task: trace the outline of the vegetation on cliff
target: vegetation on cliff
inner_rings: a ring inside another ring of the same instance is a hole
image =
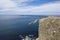
[[[50,16],[46,18],[42,18],[39,22],[40,23],[39,26],[39,40],[60,40],[60,17]]]

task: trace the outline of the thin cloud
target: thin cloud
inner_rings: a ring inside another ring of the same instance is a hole
[[[5,8],[7,9],[4,9],[0,10],[2,14],[4,12],[9,12],[14,14],[31,14],[31,15],[39,13],[38,14],[40,15],[41,13],[44,14],[45,12],[45,14],[49,13],[49,15],[53,13],[56,13],[54,14],[58,13],[57,16],[60,12],[60,1],[53,2],[41,5],[35,6],[28,6],[18,7],[18,5],[14,2],[12,0],[13,4],[12,7],[16,7],[14,8],[10,8],[9,6]],[[21,6],[23,4],[20,3],[26,2],[29,2],[29,0],[22,1],[22,0],[21,1],[22,2],[19,1]],[[31,1],[32,1],[33,0],[31,0]],[[15,12],[16,12],[17,13],[15,13]]]
[[[6,9],[10,8],[8,9],[14,8],[18,8],[18,6],[21,6],[26,5],[22,3],[32,1],[34,0],[0,0],[0,9]]]
[[[60,12],[60,2],[53,2],[55,3],[50,3],[42,5],[36,6],[27,6],[18,8],[14,8],[9,10],[9,11],[13,10],[11,11],[15,11],[19,12],[17,11],[22,12]],[[8,10],[8,9],[7,8],[7,10]],[[6,10],[5,9],[5,11],[6,11]]]
[[[16,3],[17,3],[18,6],[21,7],[19,6],[24,6],[28,3],[33,1],[35,0],[11,0],[14,1]]]
[[[12,8],[17,7],[16,4],[17,3],[12,2],[14,1],[8,0],[0,0],[0,8],[3,9]]]

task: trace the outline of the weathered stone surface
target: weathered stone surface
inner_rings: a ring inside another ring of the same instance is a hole
[[[39,22],[40,26],[39,24],[39,40],[60,40],[60,17],[50,16],[46,18],[42,18]]]

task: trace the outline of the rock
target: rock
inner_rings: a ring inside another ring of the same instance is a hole
[[[37,23],[38,19],[36,19],[34,20],[27,24],[29,25]]]
[[[50,16],[46,18],[42,18],[39,22],[39,40],[60,40],[60,17]]]

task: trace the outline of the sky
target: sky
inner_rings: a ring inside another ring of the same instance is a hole
[[[0,0],[0,15],[60,15],[60,0]]]

